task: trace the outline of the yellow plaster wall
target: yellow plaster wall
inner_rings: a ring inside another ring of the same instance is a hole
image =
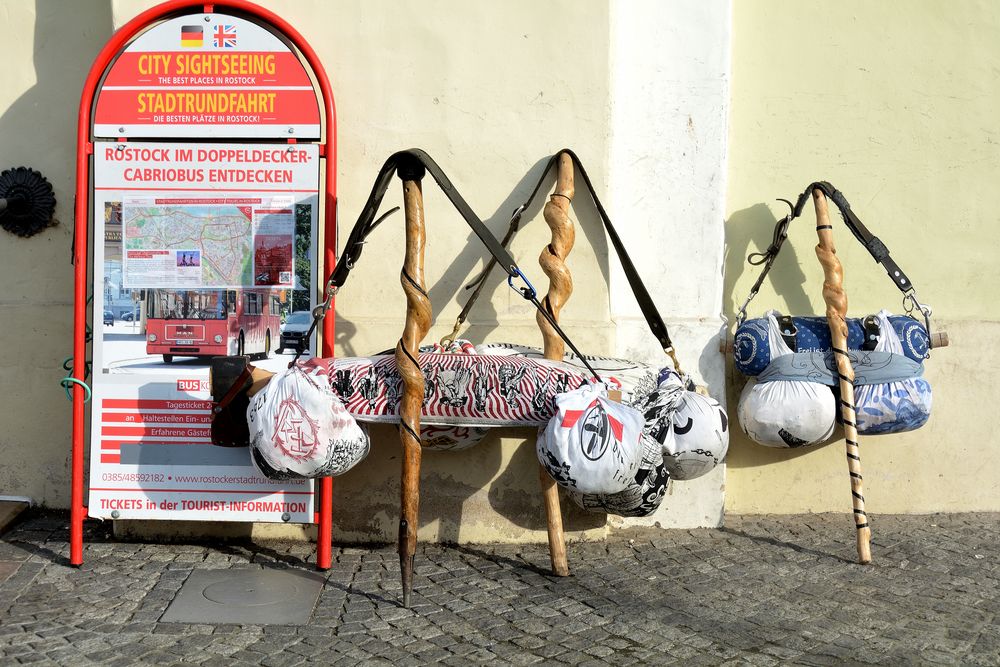
[[[340,127],[338,171],[342,236],[350,229],[386,156],[402,148],[422,147],[437,159],[472,206],[497,235],[505,229],[511,212],[529,193],[546,157],[563,146],[573,146],[598,182],[607,169],[609,122],[609,21],[606,6],[579,12],[572,1],[490,3],[279,0],[263,3],[296,27],[316,50],[332,81]],[[74,183],[75,126],[80,92],[90,64],[113,30],[156,2],[121,0],[0,0],[0,29],[6,61],[0,95],[0,168],[24,163],[43,171],[56,186],[58,227],[25,241],[4,233],[0,254],[3,314],[11,326],[0,327],[0,395],[4,395],[4,435],[0,440],[0,494],[27,495],[50,507],[69,506],[70,410],[59,386],[62,359],[71,352],[72,269],[69,263]],[[531,432],[506,430],[466,454],[424,454],[420,539],[544,541],[545,526]],[[381,226],[337,304],[337,354],[371,354],[393,346],[401,331],[405,302],[397,278],[403,255],[402,217],[399,213]],[[389,428],[374,428],[372,456],[335,483],[335,539],[395,540],[397,528],[400,461],[397,435]],[[482,265],[485,252],[429,177],[424,185],[428,231],[427,284],[438,316],[428,342],[448,332],[468,293],[461,287]],[[614,342],[608,302],[607,246],[597,216],[584,211],[571,265],[577,279],[573,298],[563,312],[564,323],[580,347],[596,354],[610,352]],[[508,289],[497,270],[472,318],[471,338],[540,344],[532,307]],[[511,251],[532,275],[541,275],[536,258],[549,239],[540,216],[516,238]],[[605,517],[572,509],[566,501],[566,522],[575,537],[603,536]],[[402,203],[398,181],[391,186],[386,205]]]
[[[885,243],[916,286],[921,300],[934,306],[936,326],[948,329],[953,345],[934,351],[925,368],[935,394],[930,424],[910,434],[861,438],[862,465],[869,513],[1000,510],[1000,469],[996,465],[995,405],[998,396],[996,342],[1000,327],[1000,306],[993,290],[1000,275],[1000,222],[992,197],[1000,170],[1000,5],[993,2],[884,1],[880,2],[757,1],[734,2],[734,39],[724,311],[731,322],[760,269],[746,265],[746,255],[768,247],[775,219],[788,211],[775,197],[794,199],[813,180],[829,180],[847,196],[857,214]],[[806,451],[770,450],[750,442],[736,428],[728,457],[726,510],[744,513],[850,511],[850,492],[843,440]],[[749,313],[753,317],[772,307],[791,314],[823,313],[822,272],[815,258],[812,205],[793,225],[789,240]],[[853,317],[885,308],[900,312],[900,293],[835,215],[835,231]],[[729,365],[729,405],[734,424],[741,380]]]
[[[41,171],[55,187],[57,225],[27,240],[0,230],[0,321],[0,387],[2,427],[0,438],[0,495],[27,496],[50,505],[65,507],[69,505],[70,406],[58,384],[63,359],[71,354],[73,270],[70,261],[73,219],[76,125],[80,91],[91,63],[113,28],[110,2],[87,0],[69,3],[58,0],[0,0],[0,36],[4,60],[0,77],[0,170],[24,165]]]

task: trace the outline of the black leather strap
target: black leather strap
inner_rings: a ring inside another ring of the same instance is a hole
[[[756,294],[770,270],[787,237],[790,222],[800,216],[815,189],[821,190],[837,207],[845,223],[852,233],[865,247],[877,263],[881,264],[898,289],[905,294],[914,288],[906,275],[890,256],[889,250],[881,240],[870,232],[852,210],[843,194],[828,182],[814,182],[807,187],[794,204],[788,202],[792,209],[787,216],[776,223],[771,243],[763,253],[751,253],[746,260],[752,265],[765,265],[761,273],[751,289],[750,295],[740,310],[740,316],[744,316],[746,307]]]
[[[495,238],[453,185],[443,171],[427,153],[419,148],[396,152],[386,160],[376,179],[369,197],[349,235],[345,248],[329,280],[329,285],[335,290],[339,289],[346,281],[351,270],[360,257],[366,238],[386,216],[375,217],[393,175],[397,173],[402,180],[420,180],[425,172],[429,172],[455,208],[485,246],[495,262],[500,264],[508,275],[508,284],[533,304],[588,369],[594,377],[600,379],[600,375],[595,371],[548,311],[539,301],[533,287],[504,246]],[[523,281],[525,286],[514,286],[514,279]]]
[[[571,149],[562,149],[551,157],[527,199],[514,211],[508,231],[504,239],[504,246],[508,243],[517,229],[522,215],[529,208],[539,192],[549,173],[557,165],[560,155],[565,153],[571,158],[576,169],[582,177],[622,266],[628,282],[651,331],[664,350],[671,350],[672,344],[668,330],[653,301],[645,287],[610,219],[600,200],[584,167],[576,154]],[[467,288],[477,288],[459,316],[459,323],[464,322],[495,262],[491,261],[484,270]]]
[[[373,188],[355,225],[352,229],[340,259],[330,278],[330,285],[335,288],[341,287],[361,254],[364,241],[384,217],[376,221],[375,216],[393,176],[398,171],[404,180],[418,180],[422,178],[424,169],[429,172],[453,205],[511,279],[524,277],[513,258],[497,240],[456,189],[443,171],[426,152],[420,149],[411,149],[395,153],[387,159],[376,178]]]

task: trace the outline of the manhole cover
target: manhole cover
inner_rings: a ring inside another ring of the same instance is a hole
[[[234,578],[207,586],[202,593],[209,601],[219,604],[237,606],[255,606],[279,604],[295,598],[303,593],[301,583],[286,577],[277,580],[269,574],[257,573]]]
[[[239,569],[235,570],[205,570],[193,572],[181,588],[161,619],[162,622],[258,624],[304,624],[309,621],[325,579],[319,574],[290,570],[284,571]]]

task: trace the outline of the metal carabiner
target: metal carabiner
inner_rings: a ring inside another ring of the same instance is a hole
[[[932,309],[929,305],[920,303],[916,297],[915,290],[911,289],[904,293],[903,302],[903,307],[907,316],[916,319],[912,314],[914,310],[918,310],[923,316],[925,327],[928,337],[928,349],[930,349],[931,331],[930,318],[932,314]],[[929,358],[929,352],[926,356]]]
[[[440,339],[439,343],[440,347],[447,351],[455,341],[461,327],[462,322],[460,318],[456,318],[454,326],[451,332]]]
[[[508,278],[508,285],[514,290],[518,292],[527,300],[532,300],[536,298],[537,294],[536,290],[517,265],[513,265],[509,267]],[[514,278],[519,278],[524,281],[526,287],[518,287],[513,284]]]
[[[521,217],[526,209],[524,204],[520,204],[512,213],[508,225],[512,224],[519,223]]]

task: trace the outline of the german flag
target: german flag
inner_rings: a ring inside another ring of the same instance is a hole
[[[181,28],[181,46],[184,47],[198,48],[203,46],[203,26],[199,25],[183,25]]]

